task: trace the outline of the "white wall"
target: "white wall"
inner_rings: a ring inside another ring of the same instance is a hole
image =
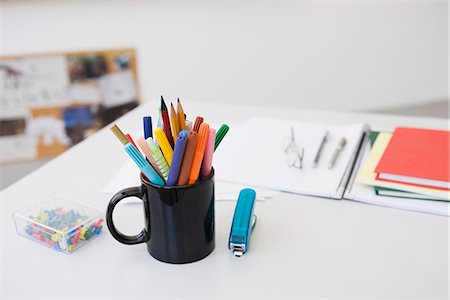
[[[115,1],[26,1],[2,2],[2,39],[1,50],[4,55],[64,50],[103,49],[109,47],[135,46],[138,51],[143,100],[156,99],[163,93],[169,100],[176,96],[203,101],[227,101],[291,105],[314,108],[361,110],[377,109],[448,99],[448,51],[448,1],[407,1],[320,2],[286,1],[280,2],[234,1],[230,3],[199,1],[195,2]]]

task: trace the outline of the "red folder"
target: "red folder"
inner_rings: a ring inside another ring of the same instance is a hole
[[[447,190],[450,190],[450,165],[449,161],[450,151],[450,131],[399,127],[394,132],[390,142],[387,147],[375,170],[378,174],[376,179],[409,184]]]

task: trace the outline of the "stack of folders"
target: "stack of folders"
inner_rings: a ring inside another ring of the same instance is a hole
[[[417,204],[434,209],[441,207],[444,215],[446,207],[448,212],[448,206],[443,203],[419,203],[424,201],[441,202],[450,202],[450,174],[449,153],[450,131],[399,127],[393,132],[371,132],[369,136],[370,140],[370,146],[367,150],[368,154],[362,162],[356,178],[357,183],[370,186],[377,196],[397,198],[410,201],[412,206],[417,208]]]

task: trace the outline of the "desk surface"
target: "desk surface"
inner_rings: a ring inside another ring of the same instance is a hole
[[[46,195],[57,192],[106,208],[108,200],[100,192],[127,158],[118,142],[106,128],[79,144],[5,190],[1,194],[1,280],[2,296],[6,298],[154,298],[158,297],[209,298],[301,298],[305,297],[324,298],[448,298],[449,219],[445,217],[373,206],[345,200],[339,201],[282,193],[275,199],[256,203],[258,225],[252,237],[251,251],[240,259],[233,257],[226,246],[235,202],[216,202],[216,249],[207,258],[195,263],[183,265],[172,265],[159,262],[148,255],[144,244],[129,246],[118,243],[108,232],[70,256],[52,250],[17,235],[12,218],[13,212]],[[342,123],[355,122],[366,122],[374,126],[389,128],[399,125],[438,128],[448,128],[448,120],[355,113],[315,111],[287,108],[217,105],[184,102],[185,111],[191,114],[201,113],[208,121],[233,123],[245,121],[249,116],[267,116],[309,121]],[[119,228],[126,234],[137,233],[143,226],[143,213],[140,205],[120,205],[115,215]],[[141,127],[141,115],[156,112],[156,103],[141,106],[117,121],[120,126],[131,133]]]

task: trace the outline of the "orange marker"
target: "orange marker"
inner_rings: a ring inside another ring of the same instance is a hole
[[[190,170],[188,184],[193,184],[197,181],[199,174],[207,142],[209,134],[209,125],[206,123],[202,123],[199,128],[197,142],[193,160],[192,165]]]

